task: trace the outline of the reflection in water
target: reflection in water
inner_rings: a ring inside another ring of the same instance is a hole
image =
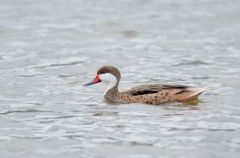
[[[138,33],[134,31],[128,30],[124,30],[126,31],[122,31],[121,34],[122,34],[126,37],[136,37]]]

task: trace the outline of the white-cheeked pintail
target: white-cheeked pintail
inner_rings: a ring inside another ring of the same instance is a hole
[[[88,86],[94,84],[96,84],[102,82],[107,84],[108,88],[105,94],[104,99],[107,103],[112,104],[124,104],[135,103],[152,104],[156,105],[165,103],[176,102],[189,102],[198,99],[198,97],[201,93],[205,91],[205,88],[193,88],[188,86],[180,85],[174,85],[152,84],[148,84],[137,86],[125,91],[119,91],[118,87],[121,77],[120,71],[115,67],[111,66],[102,66],[97,72],[97,74],[95,78],[90,82],[84,85],[84,86]]]

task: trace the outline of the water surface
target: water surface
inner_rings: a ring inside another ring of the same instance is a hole
[[[116,1],[108,0],[34,0],[1,0],[0,5],[0,112],[0,157],[6,157],[17,158],[21,157],[32,158],[44,157],[71,158],[79,157],[84,158],[155,158],[159,157],[164,158],[185,157],[204,158],[238,158],[240,153],[240,52],[240,2],[233,0],[147,0],[120,0]],[[102,101],[105,86],[83,87],[82,84],[92,79],[98,68],[105,64],[118,66],[122,73],[121,89],[123,89],[143,83],[154,83],[185,84],[202,87],[209,86],[209,90],[201,96],[202,102],[195,106],[176,104],[170,104],[166,106],[155,106],[134,104],[130,105],[110,106]]]

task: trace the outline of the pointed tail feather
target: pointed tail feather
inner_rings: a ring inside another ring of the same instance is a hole
[[[180,102],[187,102],[198,99],[198,96],[206,90],[206,88],[188,88],[190,89],[186,89],[188,90],[176,95],[176,100]]]

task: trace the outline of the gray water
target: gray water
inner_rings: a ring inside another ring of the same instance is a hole
[[[233,0],[114,0],[0,0],[0,137],[0,158],[77,158],[176,158],[238,158],[240,154],[240,38],[240,1]],[[102,101],[105,86],[82,87],[82,84],[91,80],[99,67],[106,64],[118,66],[122,73],[121,90],[143,83],[154,83],[185,84],[200,87],[209,87],[207,92],[201,95],[201,102],[197,105],[170,104],[161,106],[142,105],[138,104],[111,106]]]

